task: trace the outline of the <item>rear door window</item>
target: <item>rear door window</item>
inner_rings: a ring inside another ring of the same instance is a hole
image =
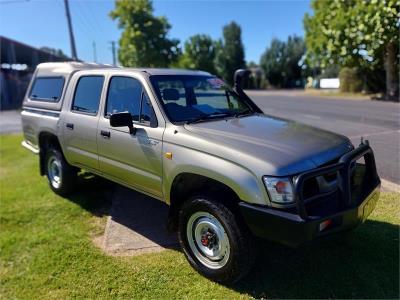
[[[39,77],[35,79],[29,97],[32,100],[40,101],[57,102],[61,99],[64,83],[64,77]]]
[[[72,110],[78,112],[96,115],[98,111],[99,104],[104,80],[104,76],[82,76],[79,80],[77,84],[73,101]]]

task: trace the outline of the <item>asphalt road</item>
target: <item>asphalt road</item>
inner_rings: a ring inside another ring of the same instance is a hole
[[[249,91],[248,94],[266,114],[272,115],[301,122],[345,135],[351,139],[354,145],[359,145],[361,137],[368,139],[374,151],[378,169],[380,176],[385,179],[398,184],[400,183],[400,104],[387,102],[364,100],[337,99],[330,97],[320,97],[308,95],[301,91]]]
[[[294,120],[342,134],[350,137],[355,146],[359,144],[361,137],[368,139],[375,152],[378,170],[381,177],[392,182],[400,184],[400,104],[387,102],[363,100],[351,100],[335,99],[331,97],[318,97],[308,95],[301,91],[248,91],[249,96],[254,100],[265,113],[276,116]],[[0,133],[21,132],[20,116],[19,111],[0,112]]]

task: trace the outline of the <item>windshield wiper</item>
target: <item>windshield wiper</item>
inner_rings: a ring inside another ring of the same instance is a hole
[[[232,116],[235,116],[233,117],[237,118],[253,114],[254,112],[252,110],[248,109],[240,112],[233,113]]]
[[[185,122],[185,124],[191,124],[200,122],[216,118],[221,117],[230,116],[230,114],[226,113],[215,113],[213,114],[203,114],[198,117],[192,119]]]

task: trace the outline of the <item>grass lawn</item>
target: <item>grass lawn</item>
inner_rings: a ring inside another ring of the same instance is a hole
[[[90,186],[68,199],[57,196],[48,188],[46,180],[38,175],[38,158],[20,146],[21,135],[0,135],[0,222],[0,272],[1,284],[0,297],[4,299],[63,298],[243,298],[251,297],[263,298],[399,298],[399,225],[400,221],[399,194],[383,194],[376,209],[367,222],[352,232],[345,235],[335,236],[295,250],[264,242],[260,245],[262,253],[253,271],[245,280],[233,286],[223,286],[207,280],[192,270],[181,252],[172,250],[133,257],[111,257],[104,254],[91,241],[104,230],[105,213],[109,204],[103,196],[108,186]]]

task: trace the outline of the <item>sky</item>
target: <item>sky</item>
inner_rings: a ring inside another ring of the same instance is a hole
[[[214,39],[222,38],[222,27],[233,20],[242,27],[242,38],[245,48],[246,61],[253,61],[258,63],[261,55],[269,45],[272,38],[278,38],[284,40],[290,35],[294,34],[304,36],[303,17],[306,12],[311,13],[310,0],[290,1],[254,1],[250,0],[232,1],[157,0],[153,2],[155,16],[165,16],[172,26],[168,36],[180,39],[182,45],[187,38],[195,34],[207,34]],[[69,56],[71,52],[63,0],[0,0],[0,35],[4,36],[35,47],[45,46],[60,49]],[[115,5],[113,0],[69,0],[73,26],[79,59],[94,62],[93,42],[95,43],[97,62],[102,63],[112,63],[111,41],[118,41],[121,33],[116,23],[108,15]]]

